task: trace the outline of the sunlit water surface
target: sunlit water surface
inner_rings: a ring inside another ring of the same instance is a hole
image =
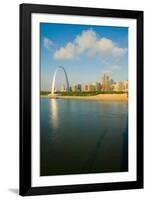
[[[127,102],[103,102],[88,100],[75,100],[53,99],[41,99],[40,102],[40,157],[40,176],[67,174],[91,173],[114,172],[128,171],[128,106]]]

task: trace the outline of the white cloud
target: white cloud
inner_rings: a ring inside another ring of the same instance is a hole
[[[50,50],[50,49],[53,44],[53,42],[49,39],[46,37],[44,37],[43,42],[44,47],[49,50]]]
[[[77,47],[77,49],[79,54],[82,53],[86,50],[92,50],[95,45],[97,39],[96,37],[96,33],[92,30],[86,30],[88,31],[83,31],[82,34],[77,36],[74,42]]]
[[[101,39],[97,41],[95,47],[96,45],[96,47],[95,51],[101,54],[108,55],[112,55],[110,56],[116,57],[121,56],[125,54],[127,50],[127,48],[123,48],[117,47],[115,43],[111,40],[106,38],[101,38]]]
[[[62,47],[55,52],[54,55],[54,59],[73,59],[79,57],[81,54],[86,53],[89,55],[93,56],[96,55],[106,55],[114,57],[118,57],[123,55],[127,52],[127,48],[123,48],[119,47],[111,40],[107,38],[103,37],[102,38],[98,37],[97,38],[96,32],[91,29],[90,30],[84,31],[79,35],[77,35],[75,39],[72,43],[68,43],[65,47]]]
[[[76,56],[76,48],[74,44],[70,43],[69,42],[66,46],[61,48],[54,53],[54,59],[67,59],[65,60],[70,59],[74,59]]]
[[[123,55],[127,52],[127,48],[121,48],[114,46],[112,53],[114,57],[118,57]]]

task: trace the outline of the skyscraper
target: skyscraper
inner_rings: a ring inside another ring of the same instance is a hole
[[[102,87],[102,90],[105,91],[109,91],[110,90],[110,86],[109,75],[108,77],[105,73],[102,77],[101,83]]]

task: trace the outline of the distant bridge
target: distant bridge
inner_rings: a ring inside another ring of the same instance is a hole
[[[67,74],[65,68],[61,66],[60,66],[55,70],[52,82],[51,93],[53,96],[55,92],[55,85],[56,79],[56,75],[59,69],[62,69],[64,73],[66,81],[66,91],[69,91],[69,83]]]

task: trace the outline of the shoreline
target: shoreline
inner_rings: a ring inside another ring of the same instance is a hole
[[[100,94],[92,96],[58,96],[40,95],[40,98],[53,99],[68,99],[71,100],[69,99],[73,100],[71,99],[80,100],[98,100],[103,101],[101,100],[106,101],[128,101],[128,96],[125,92],[125,94]]]

